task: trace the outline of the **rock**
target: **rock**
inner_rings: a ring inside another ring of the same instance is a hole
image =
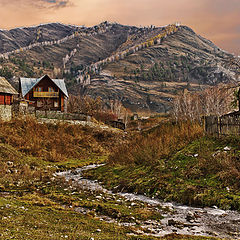
[[[194,213],[190,212],[188,212],[186,218],[186,220],[190,222],[190,221],[195,219]]]
[[[76,175],[80,174],[79,173],[76,169],[75,170],[71,170],[71,174]]]
[[[168,226],[183,226],[183,223],[179,222],[180,221],[176,221],[173,219],[169,219],[168,222]]]
[[[211,155],[214,157],[218,156],[221,152],[220,150],[219,150]]]
[[[230,151],[232,149],[230,147],[226,146],[225,148],[224,146],[224,151]]]
[[[7,163],[8,167],[13,167],[14,165],[15,164],[11,161],[8,161]]]

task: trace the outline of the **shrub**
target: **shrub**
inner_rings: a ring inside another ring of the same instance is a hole
[[[37,157],[53,162],[59,162],[70,158],[73,159],[77,159],[86,158],[92,154],[95,153],[105,154],[114,144],[114,140],[117,133],[107,132],[107,130],[95,129],[78,125],[72,125],[60,123],[55,125],[51,124],[42,124],[37,122],[37,120],[30,118],[25,119],[16,119],[8,123],[4,122],[0,124],[0,136],[1,142],[12,146],[25,154]],[[104,135],[104,139],[98,137]]]
[[[163,123],[158,127],[152,131],[135,137],[130,144],[126,145],[121,145],[109,158],[110,163],[117,164],[127,164],[150,165],[157,165],[162,163],[161,160],[165,158],[169,155],[188,144],[192,140],[197,137],[201,136],[203,133],[202,127],[197,123],[184,122],[176,123]]]

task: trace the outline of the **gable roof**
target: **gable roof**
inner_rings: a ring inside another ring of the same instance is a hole
[[[53,81],[58,88],[62,91],[65,96],[69,97],[68,94],[64,80],[65,79],[52,79],[47,75],[45,75],[40,78],[20,78],[21,90],[22,96],[25,97],[27,93],[35,87],[43,78],[47,77],[52,81]]]
[[[0,93],[6,93],[14,95],[18,95],[18,93],[11,85],[4,77],[0,77]]]

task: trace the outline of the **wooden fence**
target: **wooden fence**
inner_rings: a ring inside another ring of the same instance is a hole
[[[221,117],[213,116],[208,116],[203,118],[205,131],[207,134],[212,135],[218,136],[225,135],[240,135],[240,115],[228,114],[230,115],[225,115]]]

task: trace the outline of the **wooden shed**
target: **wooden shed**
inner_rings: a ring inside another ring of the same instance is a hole
[[[11,105],[13,102],[13,95],[18,95],[18,93],[4,77],[0,77],[0,105]]]

